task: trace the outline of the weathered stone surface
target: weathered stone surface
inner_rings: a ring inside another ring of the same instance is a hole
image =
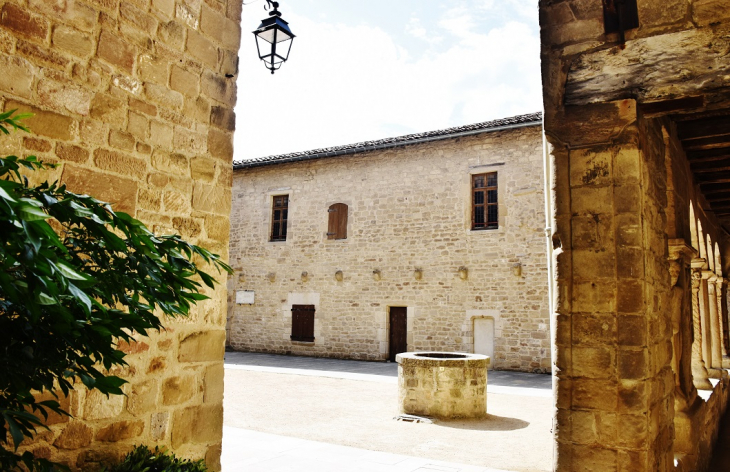
[[[115,210],[134,214],[136,205],[137,184],[135,181],[118,177],[110,178],[107,174],[100,172],[81,168],[70,165],[65,165],[61,180],[71,191],[93,195],[100,200],[108,202],[112,204]]]
[[[166,379],[162,385],[162,397],[164,405],[177,405],[196,401],[202,387],[195,375],[182,375]]]
[[[207,146],[210,154],[226,162],[232,161],[233,155],[233,140],[232,135],[214,128],[209,129]]]
[[[104,419],[117,417],[123,411],[125,403],[125,397],[121,395],[114,395],[106,396],[97,390],[91,390],[87,392],[85,400],[82,407],[83,412],[82,417],[88,420]]]
[[[211,330],[204,332],[191,334],[180,338],[180,342],[178,358],[179,362],[201,362],[214,361],[222,358],[224,350],[225,338],[225,331],[220,330],[216,331]]]
[[[4,111],[14,109],[35,114],[25,122],[34,133],[26,137],[18,133],[2,141],[0,148],[10,154],[35,154],[48,162],[61,164],[55,169],[34,173],[31,184],[46,179],[66,184],[71,191],[88,194],[113,204],[114,210],[129,212],[158,233],[173,233],[176,229],[194,242],[221,251],[227,244],[226,224],[205,218],[211,214],[192,209],[194,183],[206,183],[230,199],[230,181],[219,177],[231,174],[218,169],[207,147],[207,132],[211,124],[211,98],[202,95],[201,75],[204,69],[219,71],[219,64],[225,64],[225,75],[234,68],[237,46],[228,43],[241,35],[235,22],[215,20],[232,31],[215,31],[215,37],[200,30],[202,1],[134,0],[123,2],[116,0],[18,0],[0,2],[0,103]],[[209,412],[221,410],[221,376],[209,375],[204,392],[202,380],[209,367],[222,366],[222,356],[225,289],[207,290],[214,300],[200,304],[189,318],[180,321],[166,320],[166,331],[130,344],[120,343],[130,365],[109,371],[130,381],[122,389],[129,395],[107,397],[81,387],[62,403],[75,418],[50,416],[50,431],[41,432],[28,447],[43,457],[69,465],[72,470],[98,470],[101,464],[116,460],[136,443],[169,442],[175,415],[204,403],[208,409],[200,418],[201,432],[191,431],[183,455],[193,458],[205,456],[211,470],[219,470],[221,415],[209,422]],[[163,395],[164,379],[194,375],[198,391]],[[205,336],[212,329],[216,345],[193,346],[192,335]],[[205,3],[213,12],[227,12],[229,0]],[[211,193],[204,192],[202,205],[218,205]],[[188,50],[188,35],[197,55],[211,50],[213,54],[197,57]],[[215,104],[229,111],[235,105],[231,99]],[[233,83],[226,90],[228,98],[234,98]],[[186,347],[180,352],[178,344],[188,337]],[[206,15],[206,29],[213,25]],[[222,211],[216,218],[228,218]]]
[[[34,116],[26,120],[26,125],[33,133],[54,139],[71,140],[74,134],[74,120],[67,116],[52,112],[39,109],[35,107],[10,100],[5,103],[5,111],[17,109],[19,113],[32,113]]]
[[[40,41],[44,41],[47,37],[49,28],[46,20],[41,17],[31,15],[28,11],[13,3],[5,3],[2,7],[2,11],[0,11],[0,25],[11,30],[15,33]]]
[[[100,120],[119,128],[123,126],[126,116],[125,105],[122,101],[107,94],[97,93],[92,100],[91,105],[90,115],[92,119]]]
[[[198,95],[199,91],[199,84],[200,80],[198,75],[176,66],[173,65],[170,78],[170,87],[175,90],[189,96],[194,97]]]
[[[204,382],[205,389],[203,399],[204,403],[216,404],[223,401],[224,388],[223,390],[224,369],[224,365],[216,364],[218,365],[211,365],[206,368]]]
[[[152,414],[150,427],[151,431],[151,439],[156,441],[163,440],[166,436],[168,428],[169,422],[169,412],[161,412],[153,415]]]
[[[90,155],[89,151],[85,149],[75,145],[67,144],[61,142],[57,144],[55,152],[57,156],[61,159],[68,161],[79,163],[84,163],[88,161]]]
[[[230,190],[216,186],[207,185],[200,183],[196,183],[194,188],[192,206],[196,210],[224,215],[227,215],[231,207],[231,194]]]
[[[214,179],[217,164],[215,160],[204,157],[197,157],[190,160],[190,172],[195,176],[202,180],[210,182]]]
[[[160,24],[159,31],[159,38],[168,45],[176,49],[180,50],[184,47],[185,41],[185,27],[180,23],[176,21],[170,21]]]
[[[39,103],[44,106],[52,108],[62,112],[68,112],[83,115],[88,115],[91,101],[91,94],[84,89],[67,84],[64,84],[50,80],[41,80],[37,85]]]
[[[17,53],[25,57],[39,67],[40,65],[61,70],[65,69],[68,65],[70,60],[54,51],[39,45],[22,40],[18,40],[16,48]]]
[[[99,430],[95,437],[96,441],[112,442],[139,437],[142,433],[144,429],[144,423],[141,421],[125,421],[115,422]]]
[[[178,448],[185,444],[193,442],[198,443],[209,443],[219,441],[221,436],[223,417],[222,405],[203,405],[201,406],[191,407],[176,411],[173,417],[173,428],[171,436],[172,444],[174,448]]]
[[[127,151],[134,151],[136,142],[133,136],[129,133],[124,132],[116,130],[111,130],[109,137],[109,145],[115,148]]]
[[[58,25],[53,29],[52,41],[53,45],[59,48],[67,51],[79,57],[88,57],[93,51],[93,43],[87,33],[62,25]]]
[[[62,431],[58,438],[54,441],[54,446],[61,449],[78,449],[89,445],[93,439],[93,430],[88,426],[79,422],[71,422]]]
[[[125,154],[113,151],[102,149],[96,149],[94,152],[94,163],[101,169],[118,173],[123,175],[142,179],[146,176],[147,170],[147,164],[144,160],[135,158]]]
[[[210,68],[215,69],[218,63],[218,51],[214,43],[201,34],[195,31],[188,30],[187,42],[186,44],[188,52],[195,58]]]
[[[21,58],[2,55],[0,58],[0,67],[3,72],[0,76],[0,90],[4,91],[23,98],[31,98],[33,81],[35,73],[34,69],[29,62]]]
[[[232,109],[221,106],[213,106],[211,110],[210,120],[213,125],[225,130],[231,131],[235,131],[235,113]]]
[[[115,34],[106,30],[102,30],[99,40],[97,52],[97,56],[111,65],[116,66],[131,74],[133,72],[137,50],[135,48],[124,41]]]

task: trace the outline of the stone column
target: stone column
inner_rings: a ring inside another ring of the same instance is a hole
[[[696,259],[692,261],[692,316],[693,320],[692,345],[692,371],[694,384],[697,389],[701,389],[712,390],[712,385],[709,381],[709,377],[703,357],[702,328],[702,322],[700,310],[700,288],[702,281],[702,273],[701,268],[704,263],[704,259]]]
[[[712,372],[713,364],[713,356],[712,351],[713,339],[712,318],[710,310],[711,305],[710,300],[709,287],[711,284],[707,281],[715,274],[707,269],[707,262],[701,271],[700,289],[699,294],[701,325],[702,349],[703,359],[710,378],[716,377]]]
[[[708,290],[708,315],[710,319],[710,350],[711,358],[710,367],[714,369],[721,369],[722,365],[721,337],[719,316],[717,308],[717,296],[716,285],[718,277],[712,272],[708,271],[709,273],[707,278]]]
[[[671,289],[667,275],[669,268],[665,227],[666,173],[661,132],[644,133],[652,125],[637,114],[633,100],[563,109],[558,116],[548,118],[546,134],[551,146],[552,189],[555,195],[553,245],[556,280],[555,293],[555,387],[556,415],[554,429],[556,442],[554,470],[561,472],[596,470],[668,471],[673,469],[674,403],[675,380],[672,369]]]
[[[724,308],[725,290],[727,286],[727,279],[719,276],[716,281],[717,308],[719,323],[720,343],[722,362],[720,367],[725,369],[730,368],[730,356],[728,355],[727,336],[727,312]]]

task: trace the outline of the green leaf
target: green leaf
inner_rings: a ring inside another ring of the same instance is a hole
[[[25,435],[13,417],[7,413],[3,412],[2,416],[9,428],[14,444],[16,452],[21,443],[25,437]],[[13,413],[18,413],[17,411]]]
[[[55,264],[55,267],[63,276],[72,280],[77,280],[86,281],[90,278],[86,276],[79,273],[63,262],[60,261]]]
[[[42,305],[54,305],[58,303],[58,301],[54,298],[50,296],[43,292],[38,292],[36,299],[37,302]]]
[[[38,208],[32,205],[25,204],[19,206],[17,210],[19,216],[22,220],[27,221],[34,221],[48,219],[51,217]]]
[[[92,300],[88,297],[86,293],[81,290],[73,284],[69,283],[68,288],[69,292],[78,300],[85,309],[86,314],[90,315],[91,313]]]

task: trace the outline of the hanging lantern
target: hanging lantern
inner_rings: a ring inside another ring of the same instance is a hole
[[[259,57],[263,60],[267,68],[274,74],[288,58],[292,43],[295,36],[289,28],[288,23],[281,18],[281,14],[278,10],[278,2],[267,0],[269,6],[273,6],[273,10],[269,13],[269,17],[263,20],[258,28],[252,33],[255,35]]]

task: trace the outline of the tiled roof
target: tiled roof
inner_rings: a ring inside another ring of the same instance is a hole
[[[421,133],[411,134],[402,136],[333,147],[258,158],[233,162],[233,169],[239,169],[330,157],[338,156],[425,142],[495,131],[517,127],[539,125],[542,121],[542,113],[537,112],[468,125]]]

